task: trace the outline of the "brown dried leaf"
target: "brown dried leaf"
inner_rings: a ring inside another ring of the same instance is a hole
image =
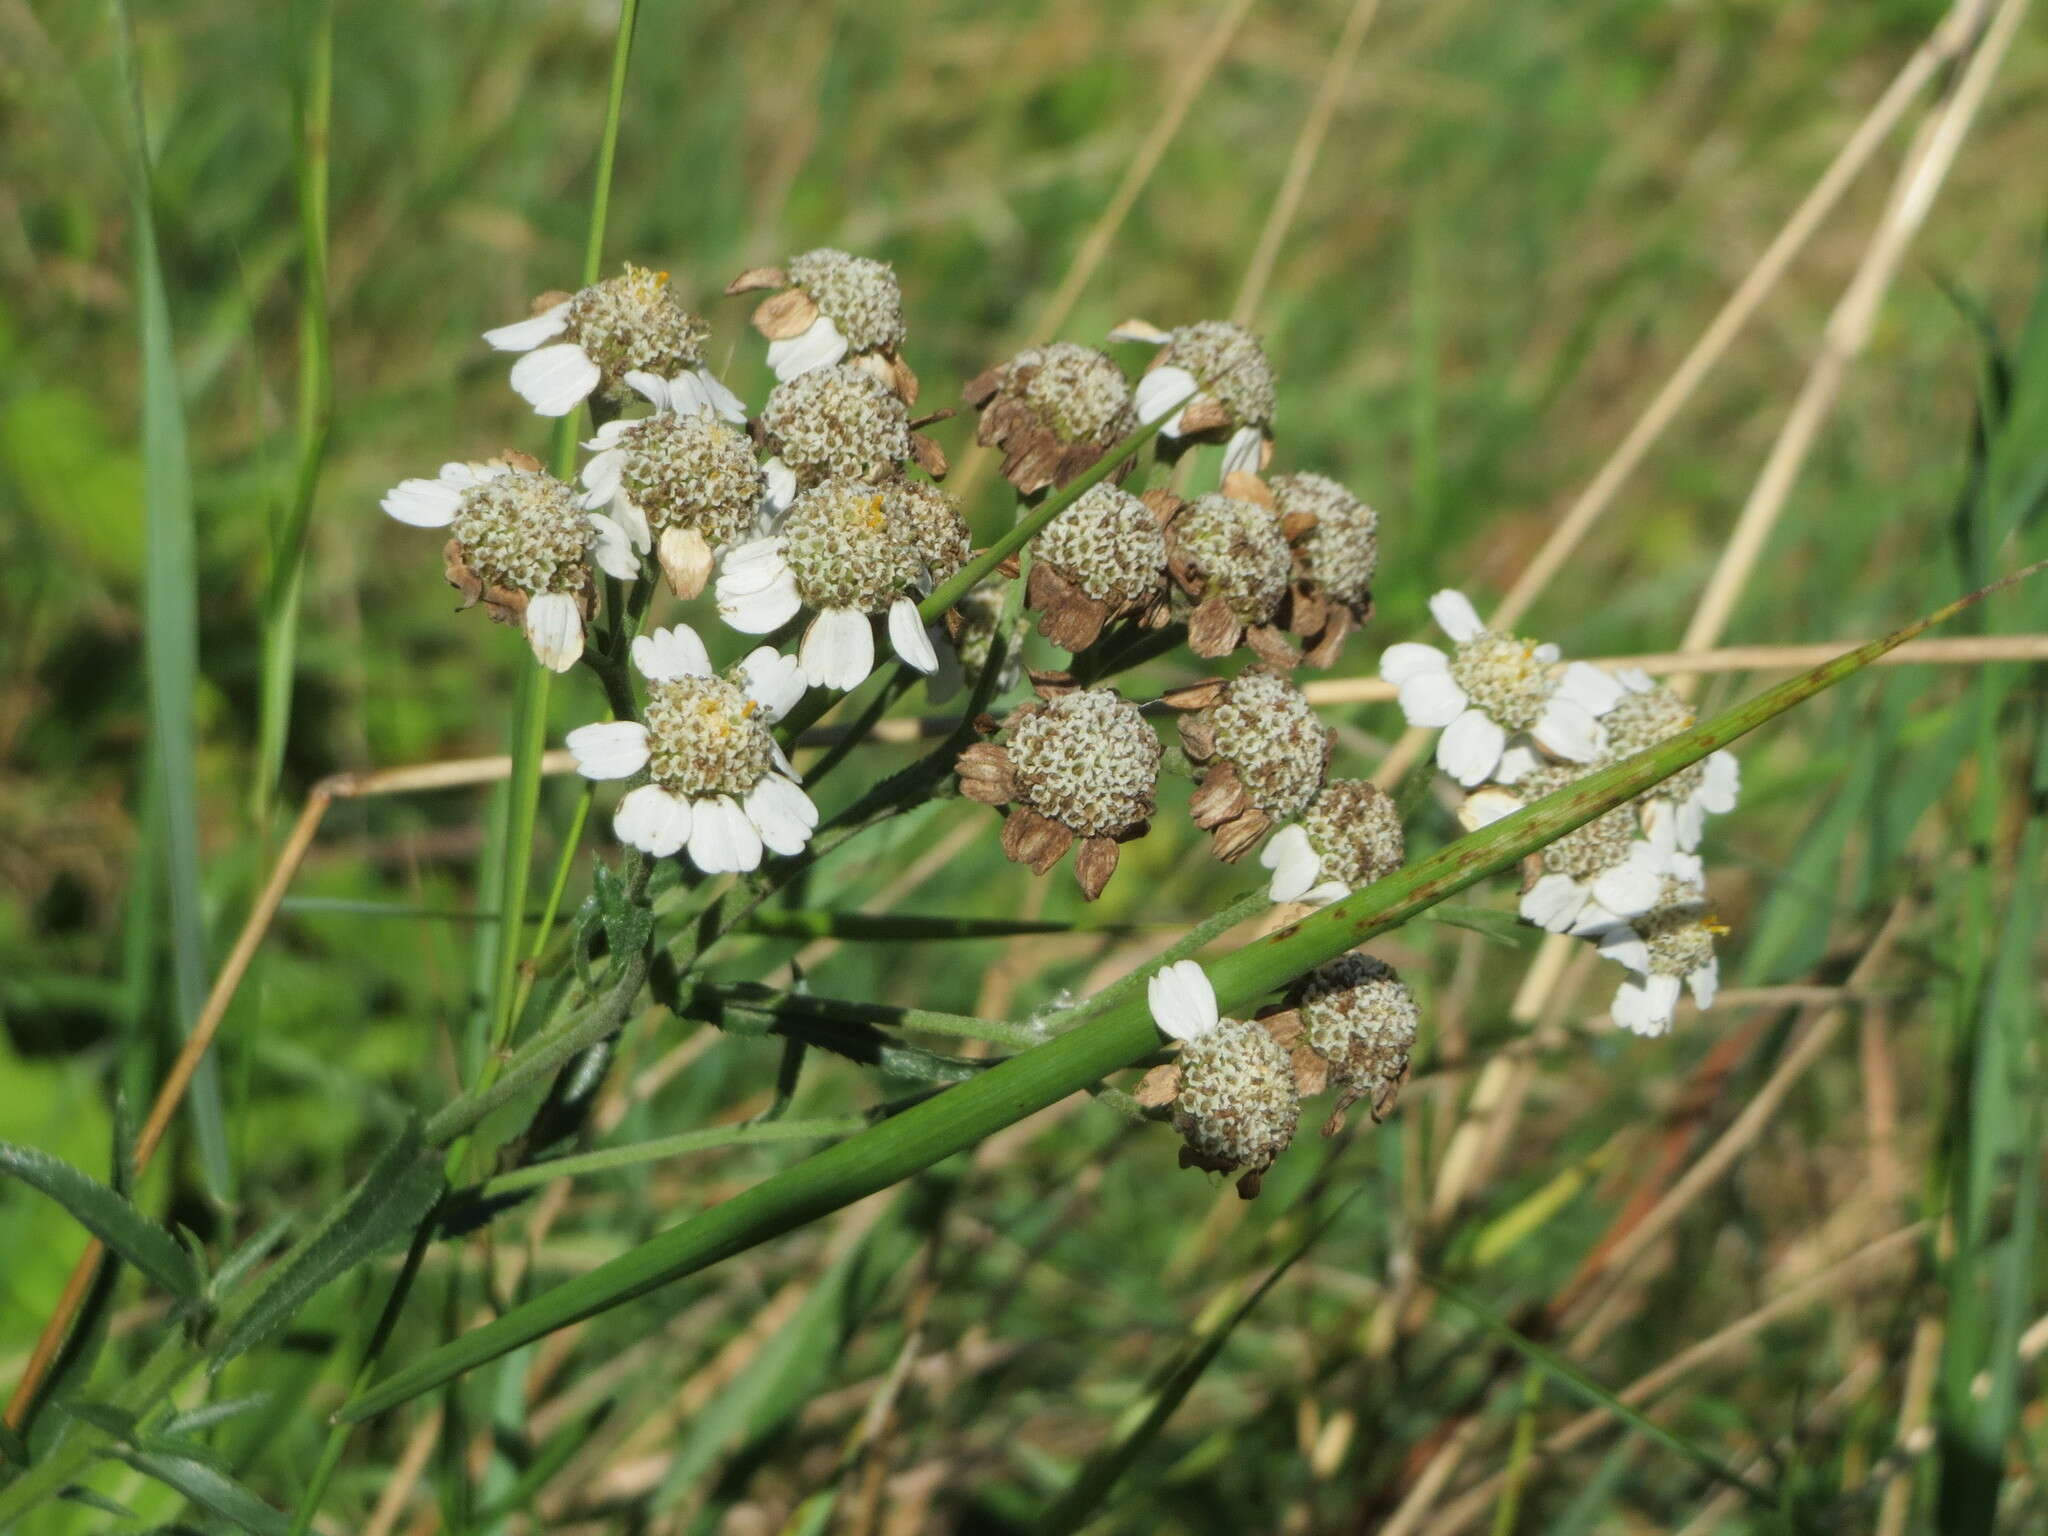
[[[1211,594],[1200,602],[1190,615],[1188,621],[1188,646],[1195,655],[1211,659],[1227,655],[1235,648],[1245,629],[1220,594]]]
[[[1075,874],[1085,900],[1092,902],[1098,898],[1117,867],[1120,846],[1114,839],[1104,836],[1092,836],[1081,840],[1075,859]]]
[[[1178,1095],[1181,1073],[1178,1063],[1168,1062],[1155,1067],[1147,1072],[1136,1086],[1131,1097],[1144,1108],[1158,1108],[1171,1104]]]
[[[761,302],[752,313],[751,322],[756,330],[769,341],[789,339],[803,334],[818,317],[818,306],[803,290],[791,288],[775,294]]]
[[[724,291],[726,296],[735,296],[745,292],[788,287],[789,280],[784,269],[776,266],[757,266],[746,270],[729,282]]]

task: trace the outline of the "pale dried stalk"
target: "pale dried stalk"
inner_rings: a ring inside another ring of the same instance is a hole
[[[1281,249],[1292,226],[1324,142],[1379,5],[1379,0],[1355,0],[1319,85],[1317,94],[1294,144],[1282,180],[1243,277],[1231,318],[1241,326],[1251,327],[1262,302]]]
[[[443,1419],[442,1408],[436,1403],[416,1426],[408,1438],[398,1461],[381,1489],[375,1506],[359,1536],[389,1536],[403,1513],[438,1438]]]
[[[1924,1313],[1916,1322],[1907,1364],[1895,1441],[1896,1450],[1911,1457],[1925,1451],[1931,1398],[1937,1377],[1943,1341],[1944,1324],[1938,1315]],[[1907,1477],[1894,1477],[1886,1487],[1874,1529],[1876,1536],[1905,1536],[1913,1498],[1913,1481]]]
[[[1755,1310],[1684,1349],[1619,1391],[1616,1396],[1629,1406],[1640,1406],[1703,1366],[1724,1357],[1780,1319],[1848,1288],[1851,1281],[1862,1282],[1865,1270],[1874,1270],[1910,1251],[1925,1233],[1926,1224],[1920,1221],[1872,1241]],[[1496,1472],[1462,1493],[1442,1510],[1427,1528],[1427,1536],[1452,1536],[1486,1514],[1506,1477]],[[1616,1426],[1615,1418],[1603,1408],[1588,1410],[1542,1439],[1533,1453],[1538,1462],[1566,1454]]]
[[[1823,332],[1818,355],[1748,499],[1682,640],[1681,650],[1699,650],[1713,645],[1725,631],[1737,600],[1746,588],[1816,438],[1838,400],[1847,369],[1866,347],[1878,313],[1909,245],[1926,218],[2024,15],[2027,0],[2003,0],[1945,105],[1933,116],[1897,179],[1885,217]],[[1688,697],[1694,689],[1689,678],[1674,686]]]

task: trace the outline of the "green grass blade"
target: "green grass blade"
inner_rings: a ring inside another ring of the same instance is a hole
[[[1112,989],[1116,1002],[1085,1004],[1068,1017],[1086,1021],[712,1208],[591,1272],[549,1290],[493,1321],[421,1357],[343,1408],[344,1419],[362,1419],[409,1399],[532,1339],[650,1292],[873,1193],[1154,1052],[1160,1043],[1137,979],[1174,956],[1171,950]],[[1222,1010],[1232,1014],[1333,957],[1401,924],[1730,743],[1985,596],[1994,586],[1810,670],[1646,752],[1606,768],[1279,932],[1246,945],[1215,963],[1210,975]]]
[[[203,1291],[203,1280],[189,1252],[168,1230],[147,1218],[117,1191],[63,1160],[33,1148],[0,1141],[0,1174],[10,1175],[52,1199],[113,1252],[180,1300],[194,1301]]]
[[[1656,1424],[1579,1370],[1575,1365],[1522,1334],[1460,1288],[1441,1278],[1428,1277],[1428,1282],[1444,1296],[1478,1320],[1489,1332],[1594,1406],[1605,1410],[1630,1428],[1688,1460],[1715,1479],[1745,1493],[1762,1508],[1775,1510],[1779,1504],[1774,1494],[1738,1474],[1704,1448]]]
[[[1233,1333],[1278,1282],[1307,1253],[1350,1203],[1349,1197],[1323,1221],[1315,1225],[1246,1296],[1210,1322],[1197,1321],[1191,1338],[1141,1400],[1132,1406],[1114,1438],[1090,1456],[1066,1491],[1035,1526],[1041,1536],[1062,1536],[1079,1528],[1100,1509],[1121,1477],[1156,1440],[1172,1416],[1221,1351]]]
[[[116,50],[131,129],[130,170],[136,292],[141,336],[141,424],[145,482],[144,642],[153,764],[158,777],[161,865],[166,879],[175,1017],[181,1034],[189,1034],[202,1008],[208,979],[200,851],[195,700],[199,684],[196,533],[185,426],[168,303],[157,242],[150,156],[131,26],[125,3],[115,0]],[[187,1092],[203,1175],[212,1194],[225,1201],[233,1192],[218,1068],[213,1054],[207,1055]]]
[[[540,1162],[494,1177],[480,1191],[485,1199],[545,1185],[557,1179],[620,1170],[691,1153],[730,1146],[829,1138],[854,1134],[869,1123],[865,1116],[851,1116],[822,1119],[765,1121],[714,1127]]]
[[[796,909],[761,909],[749,915],[738,926],[740,931],[767,936],[810,939],[830,938],[844,942],[914,942],[980,939],[1080,931],[1076,923],[1017,919],[956,918],[937,915],[905,913],[870,914]],[[1129,931],[1125,929],[1088,927],[1090,933]]]
[[[288,1536],[289,1523],[284,1515],[216,1468],[192,1457],[137,1450],[122,1450],[114,1453],[131,1468],[167,1485],[193,1503],[254,1536]]]

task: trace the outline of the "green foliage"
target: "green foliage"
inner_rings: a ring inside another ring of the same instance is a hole
[[[190,1252],[166,1229],[142,1215],[125,1197],[68,1163],[33,1148],[0,1142],[0,1172],[31,1186],[61,1205],[76,1221],[114,1253],[180,1301],[195,1301],[201,1294],[204,1281]]]

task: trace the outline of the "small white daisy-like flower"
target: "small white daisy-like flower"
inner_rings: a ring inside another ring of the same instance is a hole
[[[1400,704],[1411,726],[1443,729],[1436,752],[1438,765],[1468,788],[1494,775],[1512,734],[1525,732],[1552,757],[1582,763],[1594,761],[1606,746],[1600,720],[1619,700],[1624,690],[1608,673],[1582,662],[1559,667],[1559,648],[1488,630],[1464,594],[1446,589],[1430,599],[1431,612],[1455,644],[1450,654],[1423,643],[1407,642],[1391,645],[1382,656],[1381,677],[1398,688]]]
[[[888,493],[870,484],[833,479],[798,496],[776,534],[737,546],[726,553],[716,585],[720,612],[734,628],[746,633],[770,633],[808,607],[814,616],[802,639],[798,658],[811,684],[844,691],[858,686],[873,669],[875,653],[871,617],[885,616],[891,644],[903,662],[928,675],[937,670],[937,654],[914,597],[927,572],[923,557],[891,523]]]
[[[1642,798],[1644,822],[1654,836],[1667,837],[1677,848],[1690,852],[1698,847],[1707,814],[1724,814],[1735,809],[1740,785],[1739,763],[1733,754],[1723,748],[1667,778]],[[1602,717],[1610,757],[1632,756],[1694,726],[1697,718],[1685,700],[1638,669],[1622,669],[1613,674],[1623,691],[1614,708]]]
[[[567,743],[583,776],[593,780],[625,779],[646,770],[650,781],[625,794],[614,813],[614,831],[621,840],[657,858],[686,851],[693,864],[707,874],[747,872],[757,868],[765,850],[789,856],[803,850],[819,819],[769,729],[802,697],[803,677],[793,661],[764,646],[752,652],[728,679],[714,673],[701,639],[685,624],[640,635],[633,643],[633,663],[650,684],[645,723],[629,720],[588,725],[569,732]]]
[[[1260,864],[1273,871],[1268,893],[1274,902],[1299,902],[1318,906],[1340,899],[1398,869],[1405,858],[1405,838],[1393,799],[1366,780],[1334,780],[1324,786],[1297,823],[1281,828],[1260,853]]]
[[[596,451],[581,471],[585,507],[603,508],[645,548],[651,540],[671,586],[681,598],[696,597],[709,577],[715,552],[753,535],[768,487],[747,435],[702,407],[686,413],[663,410],[645,418],[607,421],[585,446]]]
[[[1648,839],[1640,835],[1636,807],[1626,803],[1557,838],[1533,855],[1538,872],[1522,894],[1519,910],[1523,919],[1550,932],[1570,932],[1592,906],[1621,919],[1649,912],[1662,893],[1674,850],[1666,830],[1658,827]],[[1589,769],[1545,762],[1519,770],[1512,787],[1486,786],[1467,798],[1457,813],[1466,830],[1476,830],[1581,780]]]
[[[887,476],[911,456],[913,448],[907,412],[901,400],[862,369],[846,365],[807,370],[774,388],[763,408],[759,422],[775,463],[788,467],[798,487],[807,488],[829,478],[867,479]]]
[[[1602,955],[1624,966],[1631,974],[1619,985],[1611,1011],[1615,1024],[1634,1033],[1653,1036],[1669,1031],[1682,988],[1689,989],[1699,1008],[1711,1007],[1719,982],[1716,940],[1728,930],[1716,918],[1707,897],[1700,860],[1690,854],[1674,853],[1660,896],[1647,912],[1625,920],[1592,906],[1574,930],[1596,941]]]
[[[680,395],[728,414],[740,403],[704,369],[701,348],[709,328],[675,301],[667,286],[669,275],[628,264],[622,274],[562,298],[525,320],[485,332],[484,339],[496,350],[525,353],[511,371],[512,387],[543,416],[565,416],[596,392],[615,404],[627,404],[644,385],[630,376],[647,375],[663,384],[663,405]]]
[[[889,264],[830,248],[818,248],[791,259],[785,268],[761,267],[744,272],[726,288],[729,295],[772,288],[781,290],[759,304],[751,322],[768,341],[767,360],[779,380],[786,382],[811,371],[852,361],[910,404],[916,398],[917,380],[897,354],[906,334],[900,288]]]
[[[1110,331],[1111,340],[1149,342],[1160,348],[1134,390],[1137,417],[1146,424],[1164,419],[1160,434],[1164,440],[1225,437],[1222,474],[1260,471],[1270,454],[1270,429],[1276,400],[1274,372],[1256,335],[1231,321],[1209,320],[1167,331],[1134,319]]]
[[[434,479],[405,479],[382,499],[382,509],[410,526],[448,529],[451,536],[444,550],[447,579],[463,594],[466,607],[481,601],[494,620],[522,625],[537,658],[552,671],[566,672],[582,655],[585,623],[595,602],[590,562],[620,580],[636,578],[649,544],[644,522],[632,525],[584,508],[574,490],[543,471],[531,457],[516,454],[490,463],[447,463]]]

